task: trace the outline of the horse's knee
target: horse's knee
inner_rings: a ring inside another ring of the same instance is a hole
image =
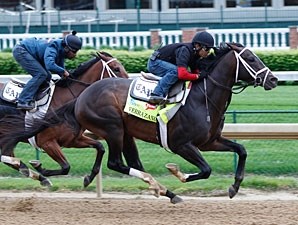
[[[210,167],[206,167],[208,168],[204,168],[201,172],[201,179],[208,179],[211,174],[212,170]]]
[[[242,145],[238,152],[238,155],[240,159],[246,160],[247,156],[247,153],[244,147]]]
[[[63,166],[61,171],[61,175],[67,175],[69,173],[70,169],[70,165],[65,165],[67,166]]]
[[[105,152],[105,150],[103,145],[99,142],[97,142],[94,146],[97,150],[97,151],[102,153],[103,155]]]

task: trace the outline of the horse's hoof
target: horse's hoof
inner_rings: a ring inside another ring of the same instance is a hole
[[[52,187],[52,183],[49,179],[45,178],[44,180],[40,181],[40,184],[43,186],[48,187]]]
[[[230,199],[232,199],[237,193],[237,192],[234,187],[233,185],[229,187],[229,191],[228,189]]]
[[[85,176],[84,179],[83,184],[85,189],[90,183],[90,177],[89,176]]]
[[[37,167],[41,166],[41,164],[39,160],[30,160],[29,163],[31,164],[33,168],[37,168]]]
[[[153,186],[149,186],[149,190],[153,195],[154,196],[157,198],[161,197],[160,196],[160,189],[157,187]]]
[[[170,201],[172,202],[170,203],[176,204],[184,201],[183,200],[183,199],[176,195],[177,196],[173,197]]]
[[[176,174],[177,174],[179,170],[179,166],[177,164],[173,163],[167,163],[165,166],[171,173]]]

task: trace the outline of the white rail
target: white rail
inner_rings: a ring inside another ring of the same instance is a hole
[[[250,124],[246,123],[236,123],[234,124],[228,123],[224,125],[223,132],[223,136],[224,136],[230,139],[298,139],[298,124],[296,123],[254,123]]]
[[[273,74],[277,77],[279,81],[298,81],[298,71],[273,71]],[[0,82],[7,82],[12,77],[16,77],[21,80],[26,81],[32,77],[29,75],[19,74],[21,75],[0,75]],[[129,76],[129,78],[133,78],[132,79],[137,77],[140,76],[140,73],[130,73]],[[58,75],[54,74],[53,77],[58,79],[59,77]]]
[[[289,49],[289,45],[287,36],[289,33],[289,28],[264,28],[260,29],[256,28],[250,29],[207,29],[215,37],[215,45],[218,46],[222,41],[231,42],[238,42],[253,49],[269,50],[284,49]],[[102,46],[119,47],[127,47],[130,49],[141,46],[145,48],[150,48],[151,35],[150,31],[137,31],[135,32],[100,32],[80,33],[78,34],[82,40],[84,46],[90,46],[98,49]],[[64,35],[61,33],[46,33],[40,34],[0,34],[0,50],[13,47],[16,43],[25,38],[34,37],[45,39],[56,38],[60,38]],[[182,30],[173,30],[171,31],[159,31],[160,42],[164,45],[181,42],[182,36]]]

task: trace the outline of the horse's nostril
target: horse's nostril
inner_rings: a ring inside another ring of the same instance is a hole
[[[275,84],[277,84],[278,80],[278,78],[277,77],[274,77],[270,78],[270,81]]]

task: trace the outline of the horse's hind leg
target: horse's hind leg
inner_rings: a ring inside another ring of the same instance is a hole
[[[46,176],[67,175],[69,173],[70,167],[70,166],[67,160],[62,151],[60,146],[57,142],[56,140],[52,140],[44,142],[40,146],[49,156],[61,166],[61,169],[52,170],[43,168],[41,163],[38,161],[34,160],[30,161],[30,164],[40,173],[44,176]]]
[[[99,173],[100,167],[102,160],[102,158],[105,152],[105,150],[102,144],[98,141],[96,141],[87,137],[81,136],[85,138],[85,139],[89,139],[88,142],[92,141],[92,144],[88,146],[93,146],[96,150],[96,156],[91,172],[91,174],[84,177],[84,187],[86,187],[94,180],[95,176]]]
[[[14,169],[19,171],[22,174],[27,177],[29,177],[33,179],[34,180],[38,180],[42,186],[52,186],[52,185],[51,181],[42,175],[28,168],[26,164],[25,164],[19,159],[14,157],[3,155],[1,155],[1,159],[0,161]]]

